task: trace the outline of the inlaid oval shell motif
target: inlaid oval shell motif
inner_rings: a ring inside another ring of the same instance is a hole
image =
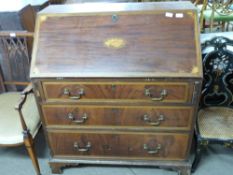
[[[126,41],[124,39],[120,38],[112,38],[108,39],[104,41],[104,45],[109,48],[113,48],[118,49],[122,48],[126,45]]]

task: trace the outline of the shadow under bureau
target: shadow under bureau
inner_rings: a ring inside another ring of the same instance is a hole
[[[74,166],[80,164],[102,164],[154,166],[176,170],[183,175],[190,174],[191,163],[189,159],[189,154],[192,140],[195,117],[197,109],[202,79],[202,71],[196,10],[190,2],[160,2],[155,3],[102,3],[50,6],[38,14],[37,21],[31,69],[31,75],[45,133],[51,152],[50,165],[53,173],[61,173],[61,167]]]

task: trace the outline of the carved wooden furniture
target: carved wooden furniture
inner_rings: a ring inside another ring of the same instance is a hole
[[[35,20],[36,16],[36,12],[48,5],[48,0],[23,0],[17,1],[13,0],[8,0],[3,3],[2,1],[0,8],[0,31],[13,31],[24,32],[22,31],[34,32]],[[29,80],[29,76],[27,73],[27,77],[21,74],[17,75],[14,75],[13,79],[9,76],[7,76],[11,74],[11,69],[18,69],[14,67],[10,68],[9,67],[6,63],[8,62],[7,58],[9,57],[7,52],[6,49],[1,49],[1,48],[5,48],[3,47],[0,41],[0,64],[2,65],[3,70],[2,70],[5,82],[6,81],[11,81],[16,80],[18,81]],[[29,68],[27,60],[27,56],[16,54],[18,55],[10,54],[11,58],[10,57],[10,61],[17,60],[17,57],[20,57],[17,62],[21,65],[24,65],[25,70],[28,70]],[[27,46],[28,54],[31,55],[33,40],[31,37],[27,38]],[[15,85],[7,86],[6,85],[6,89],[11,91],[16,89],[15,88]]]
[[[36,135],[41,125],[41,123],[34,95],[29,93],[33,92],[32,91],[32,85],[27,82],[23,81],[19,82],[15,81],[8,82],[10,81],[5,82],[2,75],[0,73],[0,107],[0,147],[17,146],[21,145],[25,145],[30,157],[32,161],[37,174],[39,175],[40,171],[36,155],[33,146],[33,139]],[[6,50],[7,48],[8,55],[14,54],[18,55],[22,54],[27,57],[28,61],[29,61],[27,50],[27,37],[33,37],[33,33],[25,32],[0,32],[0,41]],[[22,86],[28,85],[21,93],[17,92],[5,92],[6,86],[15,84],[17,88],[15,90],[21,89]],[[12,70],[11,75],[19,73],[19,71],[27,71],[27,70],[23,69],[22,65],[18,64],[19,69]],[[23,57],[17,56],[18,60]],[[10,65],[10,59],[8,61],[9,65]],[[27,74],[29,74],[29,69],[28,71]],[[13,62],[16,64],[18,62]]]
[[[209,29],[210,33],[213,29],[214,23],[216,22],[221,23],[221,27],[222,31],[226,31],[224,30],[229,27],[226,26],[226,24],[229,25],[229,21],[233,21],[233,10],[231,9],[232,3],[232,1],[230,0],[222,1],[224,0],[211,0],[213,1],[208,0],[204,0],[203,3],[202,7],[201,5],[200,16],[200,25],[201,31],[203,31],[205,26],[205,21],[208,21],[210,25]],[[196,3],[197,5],[199,1],[199,0],[197,0]]]
[[[87,4],[51,6],[39,13],[36,25],[35,41],[30,75],[33,82],[39,106],[44,129],[51,152],[50,165],[53,173],[61,173],[61,167],[83,164],[146,165],[172,169],[177,171],[181,174],[190,174],[191,163],[188,158],[192,140],[194,123],[201,85],[202,77],[202,64],[199,45],[198,27],[195,7],[189,2],[145,3]]]
[[[218,143],[233,148],[233,52],[229,48],[229,46],[233,46],[233,41],[225,37],[218,36],[206,41],[202,45],[202,49],[205,54],[203,54],[203,64],[204,80],[201,100],[200,103],[200,108],[198,113],[196,129],[197,141],[197,146],[195,160],[193,164],[192,170],[195,170],[200,160],[202,151],[211,143]]]

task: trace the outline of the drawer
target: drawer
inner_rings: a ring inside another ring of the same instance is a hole
[[[92,83],[88,82],[43,82],[43,88],[46,100],[76,100],[78,101],[93,100],[97,101],[102,100],[135,100],[139,101],[170,102],[181,102],[183,103],[191,101],[192,92],[193,88],[189,83],[181,82],[167,82],[145,83],[127,83],[125,82],[121,83],[117,82],[113,83],[105,82],[96,82]]]
[[[173,134],[137,133],[116,133],[112,134],[108,133],[75,133],[59,132],[57,133],[53,132],[48,134],[51,147],[54,155],[57,156],[102,156],[119,157],[132,158],[136,157],[140,158],[159,159],[167,159],[171,160],[180,159],[185,159],[187,152],[189,137],[189,135],[183,134]]]
[[[146,107],[138,106],[134,107],[128,106],[129,107],[115,106],[95,106],[59,105],[44,105],[42,108],[46,124],[47,125],[67,125],[90,126],[99,126],[103,125],[108,126],[117,126],[126,127],[133,126],[137,127],[162,128],[166,127],[181,129],[189,129],[191,125],[193,112],[193,107]]]

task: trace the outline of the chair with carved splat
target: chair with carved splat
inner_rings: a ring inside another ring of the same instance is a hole
[[[27,42],[27,38],[33,37],[33,33],[25,32],[6,32],[0,31],[0,53],[2,56],[0,60],[1,61],[0,84],[0,147],[8,147],[21,145],[25,145],[30,157],[32,161],[37,174],[39,175],[40,171],[36,154],[33,145],[33,139],[36,135],[41,125],[39,114],[36,104],[35,98],[32,93],[32,87],[29,81],[29,69],[30,57],[28,53]],[[23,91],[22,89],[27,85],[27,86]],[[13,90],[15,92],[8,92]],[[18,91],[22,91],[21,93]]]
[[[233,41],[224,37],[215,37],[210,40],[205,42],[202,46],[203,58],[203,64],[204,80],[203,85],[202,96],[200,102],[200,107],[197,118],[196,129],[197,145],[195,159],[192,168],[193,172],[197,166],[201,156],[202,150],[206,149],[209,144],[215,143],[221,144],[225,146],[233,148],[233,50],[232,52]]]
[[[209,31],[212,32],[214,25],[217,21],[218,25],[220,24],[222,31],[228,30],[229,23],[232,21],[233,21],[233,17],[232,0],[203,0],[203,4],[201,5],[199,4],[200,0],[196,0],[195,3],[200,10],[200,28],[203,33],[204,31],[205,25],[205,21],[208,21],[209,23]]]

